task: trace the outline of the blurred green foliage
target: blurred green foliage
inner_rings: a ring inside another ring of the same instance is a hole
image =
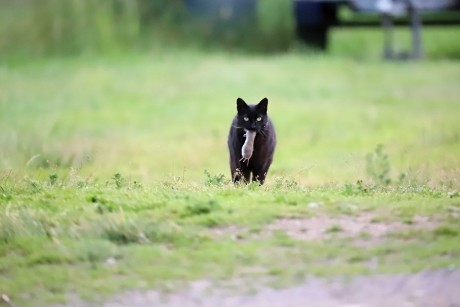
[[[0,0],[0,60],[15,58],[21,59],[35,57],[62,55],[103,54],[141,50],[167,50],[171,48],[222,49],[266,53],[270,53],[298,49],[300,45],[296,44],[292,0],[258,0],[255,11],[244,18],[226,19],[226,13],[219,8],[213,15],[191,13],[187,8],[187,0],[15,0]],[[339,53],[347,56],[367,53],[381,49],[382,41],[380,29],[352,29],[334,28],[331,32],[330,39],[331,47],[328,51],[337,54],[336,45],[340,45]],[[441,35],[430,35],[424,28],[422,41],[430,48],[426,56],[460,58],[459,43],[456,43],[456,27],[440,30]],[[397,44],[402,42],[404,50],[410,47],[410,33],[406,28],[397,30],[396,37]],[[341,8],[339,11],[340,19],[348,19],[358,17],[345,8]],[[336,32],[348,31],[353,33],[351,40],[349,35],[334,37]],[[213,0],[202,0],[211,4]]]
[[[103,0],[99,1],[89,0],[68,0],[64,1],[54,0],[34,1],[25,0],[21,1],[5,1],[1,2],[0,52],[5,53],[17,52],[27,55],[37,55],[59,53],[69,53],[82,52],[87,50],[102,51],[131,44],[137,40],[140,34],[140,23],[138,2],[126,0]]]
[[[226,47],[244,47],[245,49],[274,50],[286,49],[293,40],[291,5],[290,0],[264,0],[259,3],[255,20],[250,23],[234,24],[220,32],[215,20],[202,18],[194,18],[188,13],[185,0],[56,0],[22,0],[16,1],[0,0],[0,55],[11,55],[36,56],[55,54],[70,54],[90,52],[102,53],[112,51],[149,47],[158,47],[182,44],[190,44],[204,46],[220,45]]]

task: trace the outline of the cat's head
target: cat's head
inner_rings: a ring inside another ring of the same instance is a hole
[[[239,98],[237,100],[237,112],[238,110],[237,119],[237,127],[245,129],[258,132],[264,129],[268,121],[267,112],[268,102],[267,98],[262,99],[258,104],[254,105],[248,105],[243,99]]]

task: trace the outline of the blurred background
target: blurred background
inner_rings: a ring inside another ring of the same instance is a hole
[[[41,1],[23,0],[14,1],[0,0],[0,52],[2,56],[20,56],[67,55],[133,50],[147,50],[153,48],[194,46],[204,48],[226,48],[264,53],[283,52],[296,47],[300,41],[313,48],[334,50],[338,39],[334,32],[356,26],[360,31],[369,26],[380,26],[383,14],[393,16],[397,25],[409,25],[411,21],[411,7],[416,10],[425,25],[456,25],[460,24],[459,1],[455,0],[222,0],[215,1],[205,0],[99,0],[66,1],[48,0]],[[458,49],[449,48],[443,55],[458,56]],[[446,46],[438,46],[440,50],[429,55],[438,55]],[[366,47],[367,42],[363,40],[361,47]],[[444,28],[448,32],[452,33],[452,29]]]
[[[174,177],[200,179],[205,171],[228,174],[226,139],[238,96],[255,103],[265,96],[270,100],[269,111],[277,127],[280,140],[273,175],[299,175],[301,181],[319,183],[357,179],[365,176],[365,157],[381,143],[392,158],[394,176],[409,172],[435,182],[453,178],[448,174],[459,167],[460,148],[458,116],[460,112],[460,26],[459,1],[387,1],[197,0],[0,0],[0,170],[48,176],[50,172],[67,172],[72,169],[88,176],[108,176],[119,171],[146,180]],[[422,61],[410,61],[421,56]]]

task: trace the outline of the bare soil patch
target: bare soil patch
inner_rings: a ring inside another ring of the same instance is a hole
[[[431,220],[427,217],[420,216],[416,216],[411,219],[410,223],[406,223],[399,221],[381,221],[375,213],[365,213],[355,216],[350,215],[342,216],[331,216],[323,215],[305,218],[287,218],[279,219],[267,226],[265,231],[271,232],[276,231],[284,231],[286,234],[295,239],[309,241],[340,237],[345,238],[349,237],[353,238],[359,236],[375,238],[379,238],[384,237],[392,233],[396,233],[411,230],[431,230],[439,226],[435,221]]]
[[[346,215],[332,216],[323,214],[304,218],[281,218],[276,220],[270,224],[263,226],[257,231],[250,231],[246,227],[235,225],[229,225],[210,229],[210,234],[215,237],[226,236],[230,236],[237,241],[253,238],[270,237],[274,232],[281,231],[285,233],[290,237],[297,240],[306,241],[313,241],[333,239],[352,239],[355,244],[363,247],[379,245],[387,236],[395,235],[410,231],[414,232],[423,231],[431,231],[435,229],[439,226],[439,221],[425,216],[415,216],[407,221],[394,220],[386,218],[382,220],[381,216],[374,212],[366,212],[358,215]],[[405,237],[405,241],[409,240]]]

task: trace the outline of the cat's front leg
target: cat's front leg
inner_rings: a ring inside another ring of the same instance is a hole
[[[261,167],[254,167],[253,174],[253,181],[259,182],[262,185],[265,181],[268,170],[269,167],[263,166],[259,166]]]
[[[236,168],[235,171],[232,171],[232,181],[235,183],[242,181],[245,183],[249,183],[250,181],[250,177],[251,173],[247,166],[240,163],[240,167]]]

